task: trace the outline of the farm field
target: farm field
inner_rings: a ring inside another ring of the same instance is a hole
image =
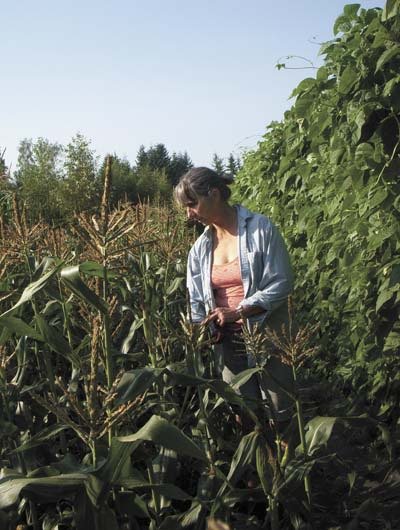
[[[240,528],[334,528],[351,521],[372,521],[377,529],[391,521],[395,529],[399,516],[397,471],[393,459],[397,446],[389,429],[381,419],[354,412],[354,403],[311,370],[314,360],[323,357],[315,325],[306,328],[287,345],[287,361],[297,373],[299,384],[294,401],[298,411],[284,436],[289,444],[275,442],[266,417],[256,415],[253,428],[246,432],[234,420],[236,407],[248,409],[249,404],[216,377],[207,332],[195,328],[187,318],[184,273],[185,255],[194,235],[180,215],[164,207],[125,205],[108,215],[104,198],[99,216],[79,215],[70,226],[61,229],[39,224],[28,226],[16,201],[9,222],[2,222],[2,311],[1,322],[2,472],[0,498],[2,528],[121,528],[204,528],[209,515]],[[257,368],[243,373],[236,384],[244,383],[250,372],[263,371],[263,337],[255,335],[247,339],[258,351]]]
[[[129,181],[121,178],[124,161],[118,160],[121,189],[117,190],[117,165],[110,156],[103,162],[101,191],[87,181],[91,196],[90,207],[72,215],[71,203],[61,217],[45,220],[39,193],[34,194],[35,217],[24,189],[10,183],[0,190],[0,529],[157,530],[311,530],[400,529],[399,409],[400,331],[400,199],[400,1],[389,0],[384,10],[346,6],[334,26],[335,38],[320,48],[325,64],[293,90],[294,103],[281,122],[272,122],[255,150],[247,152],[235,178],[233,200],[271,217],[285,237],[295,272],[295,293],[288,303],[293,325],[278,335],[245,327],[245,342],[256,358],[256,366],[239,374],[231,386],[221,381],[209,329],[191,323],[185,283],[187,254],[198,233],[168,199],[172,188],[164,167],[153,172],[146,161],[146,175],[153,175],[152,192],[145,201],[121,202]],[[291,396],[293,416],[281,432],[266,416],[266,401],[245,399],[236,391],[254,375],[267,376],[271,342],[279,345],[284,362],[291,367],[296,384]],[[191,166],[189,156],[175,157],[175,167]],[[59,198],[68,188],[60,178]],[[155,186],[163,184],[158,201]],[[137,178],[144,191],[147,180]],[[78,180],[73,189],[79,199]]]

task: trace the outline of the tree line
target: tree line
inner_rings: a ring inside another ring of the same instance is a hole
[[[40,219],[47,221],[62,221],[77,212],[90,211],[98,206],[105,171],[106,157],[102,159],[96,154],[88,139],[78,132],[66,146],[43,138],[22,140],[19,145],[16,171],[12,173],[7,166],[5,158],[5,150],[0,150],[0,178],[1,194],[3,201],[15,192],[25,205],[27,217],[32,221]],[[115,207],[119,202],[126,201],[134,203],[141,201],[168,201],[171,197],[173,188],[181,176],[193,166],[192,160],[187,152],[171,154],[162,142],[146,148],[140,145],[134,164],[114,153],[112,157],[112,175],[111,206]],[[211,165],[218,172],[226,171],[235,174],[241,167],[240,159],[230,154],[226,160],[214,153]]]

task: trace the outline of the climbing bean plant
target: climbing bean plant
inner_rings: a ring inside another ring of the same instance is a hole
[[[236,197],[251,207],[268,215],[279,225],[285,235],[296,270],[296,288],[301,318],[321,321],[321,341],[331,357],[323,366],[326,371],[340,376],[345,385],[359,390],[364,387],[380,404],[382,414],[391,408],[399,393],[393,378],[399,368],[396,354],[400,346],[399,302],[400,270],[399,242],[400,230],[400,181],[400,1],[388,1],[384,9],[361,9],[359,4],[346,5],[334,25],[334,39],[323,44],[319,52],[325,60],[314,76],[304,79],[293,91],[294,104],[281,121],[271,123],[257,149],[247,155],[236,185]]]

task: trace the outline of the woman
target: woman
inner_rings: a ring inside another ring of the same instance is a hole
[[[240,205],[234,206],[229,204],[231,179],[205,167],[198,167],[190,170],[182,176],[174,192],[176,200],[186,208],[188,218],[201,223],[207,227],[190,250],[187,271],[187,282],[190,298],[192,320],[196,323],[213,323],[223,336],[220,343],[215,345],[215,352],[223,361],[222,378],[229,383],[236,374],[253,365],[254,361],[237,339],[240,334],[243,316],[252,324],[258,323],[267,325],[278,331],[287,320],[287,299],[292,290],[293,282],[289,258],[284,242],[278,230],[267,217],[253,213]],[[269,392],[270,417],[275,420],[287,420],[291,412],[290,400],[279,384],[269,378],[262,385],[262,391]],[[268,371],[287,388],[291,386],[290,370],[275,357],[271,357],[267,364]],[[241,394],[253,398],[260,397],[260,386],[254,378],[241,387]]]

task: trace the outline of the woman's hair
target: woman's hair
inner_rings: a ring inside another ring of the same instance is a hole
[[[232,193],[229,186],[233,181],[232,175],[226,174],[219,174],[213,170],[206,167],[198,167],[191,169],[183,175],[174,190],[174,196],[176,201],[183,206],[193,202],[197,202],[199,196],[207,196],[211,189],[217,188],[220,192],[222,200],[227,201]]]

